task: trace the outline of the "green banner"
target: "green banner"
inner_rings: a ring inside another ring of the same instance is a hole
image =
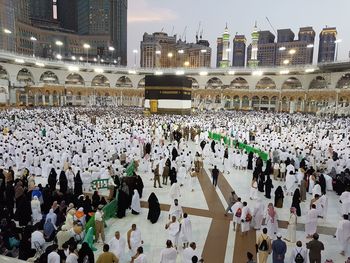
[[[127,176],[132,176],[134,172],[135,168],[135,164],[134,161],[131,161],[127,168],[126,167],[126,172]]]
[[[232,140],[228,137],[227,136],[223,136],[220,134],[215,133],[211,132],[208,132],[208,137],[216,141],[221,141],[222,138],[224,143],[224,144],[228,146],[230,146],[232,145],[236,147],[237,143],[238,144],[238,148],[247,151],[247,153],[253,152],[254,153],[258,154],[260,158],[264,161],[267,161],[269,158],[269,156],[267,152],[265,152],[258,148],[255,148],[251,146],[238,141]]]

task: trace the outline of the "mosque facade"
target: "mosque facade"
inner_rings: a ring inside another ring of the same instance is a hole
[[[0,57],[0,103],[4,106],[53,106],[76,105],[107,105],[144,106],[144,80],[146,75],[160,75],[164,74],[185,75],[192,80],[192,108],[204,109],[267,110],[271,111],[325,113],[347,114],[350,100],[350,63],[346,62],[338,63],[320,64],[316,66],[310,66],[263,68],[238,68],[198,69],[189,69],[182,71],[178,69],[139,69],[87,64],[66,64],[62,62],[48,61],[39,61],[34,58],[26,57],[20,57],[4,53]]]

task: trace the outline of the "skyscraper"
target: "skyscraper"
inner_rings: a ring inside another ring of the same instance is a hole
[[[336,44],[335,40],[336,42],[337,31],[335,27],[325,27],[321,32],[319,38],[319,46],[318,61],[319,63],[328,62],[332,62],[335,60]]]
[[[246,39],[244,35],[236,35],[233,40],[233,47],[232,66],[235,67],[244,67],[245,65],[246,44]]]
[[[54,16],[53,11],[53,5],[57,3],[57,0],[29,0],[30,4],[30,15],[32,22],[41,24],[45,23],[49,23],[53,21]]]
[[[313,48],[315,33],[312,27],[302,27],[299,31],[297,40],[294,40],[295,35],[291,29],[284,29],[278,30],[278,39],[276,45],[276,57],[275,64],[276,66],[289,65],[299,65],[312,64],[313,58]]]
[[[220,62],[220,67],[229,67],[230,65],[229,55],[230,51],[230,34],[229,34],[227,25],[227,23],[223,34],[222,37],[223,42],[222,43],[222,59]]]
[[[253,31],[251,35],[252,41],[250,48],[251,48],[251,53],[250,58],[248,62],[248,65],[251,67],[257,67],[259,62],[258,59],[258,43],[260,36],[259,31],[258,33],[256,22]]]
[[[78,30],[77,9],[77,0],[58,0],[57,5],[57,15],[60,25],[63,29],[71,30],[77,32]]]
[[[0,49],[2,49],[14,51],[15,49],[15,44],[13,33],[14,35],[15,29],[15,14],[14,1],[12,0],[2,0],[4,1],[0,1],[0,31],[1,29],[0,36]]]
[[[110,19],[111,23],[110,28],[110,35],[111,43],[115,49],[115,54],[112,55],[119,60],[121,65],[127,65],[127,16],[128,0],[110,0]]]
[[[222,37],[218,37],[217,40],[217,52],[216,67],[220,67],[220,61],[222,60],[223,50],[223,39]]]
[[[98,0],[100,1],[92,0],[78,0],[78,30],[79,34],[101,35],[105,34],[109,34],[111,22],[111,16],[110,11],[111,5],[110,0]]]

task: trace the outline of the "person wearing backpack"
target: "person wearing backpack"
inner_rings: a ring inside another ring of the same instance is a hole
[[[259,263],[266,263],[269,255],[271,252],[271,240],[269,236],[267,234],[267,228],[263,228],[261,235],[258,238],[256,246],[259,260]]]
[[[293,263],[307,263],[307,249],[302,247],[302,242],[297,240],[296,247],[294,247],[291,253],[290,262]]]

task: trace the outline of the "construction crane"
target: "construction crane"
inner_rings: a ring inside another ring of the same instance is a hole
[[[271,23],[268,17],[266,17],[266,19],[272,29],[275,34],[276,36],[277,34],[277,33],[275,29]]]
[[[180,38],[181,39],[185,41],[186,43],[186,38],[187,26],[185,26],[185,28]]]
[[[199,22],[199,24],[198,28],[196,32],[196,43],[198,43],[198,35],[200,30],[201,24],[201,22]]]
[[[203,32],[203,27],[200,33],[200,40],[202,40]]]
[[[174,26],[173,24],[171,34],[170,34],[172,37],[174,30]]]

